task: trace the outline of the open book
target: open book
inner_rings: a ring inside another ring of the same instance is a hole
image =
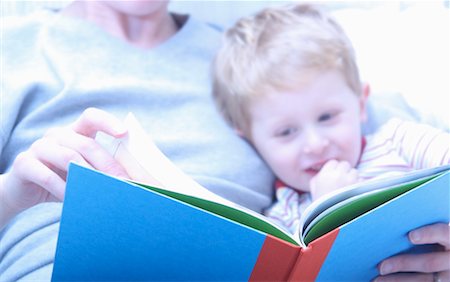
[[[370,280],[377,275],[376,264],[387,257],[413,248],[406,236],[408,231],[421,226],[438,222],[449,222],[449,166],[413,172],[399,177],[369,181],[337,190],[315,201],[304,213],[299,231],[292,235],[262,215],[233,203],[207,190],[176,167],[156,146],[131,114],[126,120],[129,131],[127,137],[114,141],[107,146],[117,160],[123,164],[133,181],[119,179],[74,164],[70,167],[53,274],[53,280],[135,280],[315,280]]]

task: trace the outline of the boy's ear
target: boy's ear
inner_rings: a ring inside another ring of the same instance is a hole
[[[360,97],[359,98],[360,110],[360,114],[361,122],[363,122],[367,121],[367,108],[366,106],[368,98],[370,94],[370,87],[368,83],[363,83],[362,88],[362,92]]]
[[[246,137],[241,129],[235,127],[234,130],[236,134],[242,138],[245,138]]]
[[[248,142],[250,142],[251,144],[250,136],[247,135],[247,133],[246,135],[244,131],[240,129],[235,127],[234,130],[237,135]]]

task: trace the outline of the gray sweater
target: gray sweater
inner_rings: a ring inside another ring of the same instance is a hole
[[[1,152],[0,173],[7,171],[17,154],[26,149],[50,127],[65,125],[72,122],[88,107],[99,107],[123,119],[128,112],[133,112],[164,153],[180,168],[209,189],[231,200],[260,212],[272,202],[272,175],[247,143],[238,138],[217,113],[212,102],[209,79],[209,64],[220,41],[220,33],[213,28],[190,18],[176,35],[163,44],[151,50],[139,50],[105,33],[96,25],[75,19],[63,17],[50,11],[46,11],[19,19],[8,19],[4,21],[2,46],[2,113],[0,143]],[[0,281],[23,279],[50,280],[61,209],[61,203],[40,204],[22,213],[0,233]]]

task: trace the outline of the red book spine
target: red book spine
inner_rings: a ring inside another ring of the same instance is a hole
[[[295,264],[287,281],[314,281],[317,277],[324,262],[339,232],[338,228],[321,237],[310,243],[307,248],[301,250],[296,263]]]
[[[292,268],[295,264],[300,253],[301,247],[291,244],[269,235],[267,235],[263,244],[252,272],[249,281],[286,281],[289,277]]]

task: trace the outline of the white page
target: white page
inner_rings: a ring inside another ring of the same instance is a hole
[[[300,233],[302,237],[305,234],[304,229],[313,222],[316,218],[325,216],[329,212],[335,210],[339,205],[338,204],[354,197],[354,199],[358,198],[357,196],[361,195],[385,188],[390,188],[396,185],[403,184],[450,169],[450,165],[444,165],[438,167],[412,171],[404,174],[404,175],[370,180],[358,183],[336,190],[325,195],[312,203],[304,212],[300,220]],[[327,210],[327,213],[320,215],[320,214]]]
[[[96,139],[105,149],[111,153],[114,157],[126,170],[131,180],[146,185],[150,185],[170,191],[206,200],[227,206],[243,212],[268,223],[281,231],[290,237],[295,241],[299,241],[297,234],[291,234],[282,228],[273,223],[265,216],[247,208],[230,201],[210,191],[198,183],[173,164],[159,149],[148,134],[144,130],[136,119],[133,114],[129,113],[124,122],[128,129],[128,135],[122,138],[110,140],[111,138],[101,133]]]

